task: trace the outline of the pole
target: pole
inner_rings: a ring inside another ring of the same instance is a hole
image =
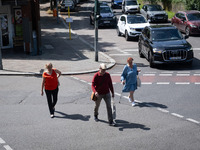
[[[95,27],[95,34],[94,45],[95,57],[95,61],[98,61],[98,47],[97,49],[98,41],[98,26],[97,13],[97,1],[99,0],[95,0],[95,9],[94,13]]]
[[[58,0],[56,0],[56,9],[57,13],[56,11],[57,15],[57,24],[59,22],[59,18],[58,14],[59,16],[58,9]]]
[[[1,44],[1,40],[0,42],[0,70],[3,70],[2,57]],[[0,19],[0,26],[1,24],[1,17]],[[0,27],[0,29],[1,29],[1,28]],[[1,38],[0,37],[0,39],[1,39]]]
[[[71,41],[71,30],[70,27],[71,29],[70,25],[70,21],[69,23],[69,38]],[[70,18],[70,7],[68,5],[68,18]]]

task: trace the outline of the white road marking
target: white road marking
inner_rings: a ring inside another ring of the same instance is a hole
[[[200,48],[193,48],[193,50],[198,51],[200,50]]]
[[[187,120],[194,123],[199,124],[200,124],[200,122],[190,118],[185,119]]]
[[[178,74],[175,76],[190,76],[190,74]]]
[[[169,113],[169,111],[161,108],[157,108],[157,110],[158,110],[165,113]]]
[[[200,76],[200,74],[194,74],[194,76]]]
[[[4,144],[5,142],[1,137],[0,140],[0,144]]]
[[[7,150],[13,150],[9,145],[5,145],[4,148]]]
[[[171,113],[172,115],[180,118],[184,118],[185,117],[176,113]]]
[[[153,83],[151,82],[141,82],[142,85],[151,85]]]
[[[109,56],[128,56],[133,54],[127,54],[123,53],[125,54],[109,54]]]
[[[196,82],[193,84],[197,85],[200,85],[200,82]]]
[[[166,85],[170,84],[170,82],[157,82],[158,85]]]
[[[172,76],[172,74],[159,74],[159,76]]]
[[[178,73],[183,74],[190,74],[190,71],[179,71],[176,73],[180,74]]]
[[[88,81],[82,80],[79,81],[86,83]]]
[[[176,85],[189,85],[191,83],[189,82],[175,82]]]
[[[155,74],[143,74],[143,76],[155,76]]]
[[[111,76],[121,76],[121,74],[111,74]]]
[[[175,72],[171,71],[163,71],[165,72],[161,72],[161,74],[173,74]]]

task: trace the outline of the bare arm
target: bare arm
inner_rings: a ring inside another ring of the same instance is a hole
[[[60,71],[56,69],[55,72],[59,75],[57,77],[59,78],[61,75],[61,71]]]
[[[41,89],[41,95],[43,96],[44,85],[45,83],[45,78],[43,77]]]

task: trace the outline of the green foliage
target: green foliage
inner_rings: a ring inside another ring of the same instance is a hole
[[[186,0],[186,6],[187,10],[200,10],[200,0]]]
[[[171,19],[175,14],[175,12],[170,11],[166,11],[168,15],[168,18]]]

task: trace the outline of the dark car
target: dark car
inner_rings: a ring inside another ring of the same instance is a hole
[[[61,12],[66,11],[68,11],[68,6],[66,6],[65,2],[67,1],[63,0],[60,2],[60,10]],[[68,0],[71,4],[71,6],[69,7],[71,11],[75,11],[76,5],[77,5],[75,0]]]
[[[168,15],[165,10],[164,11],[160,5],[156,5],[146,4],[148,5],[143,5],[142,9],[140,10],[141,14],[143,14],[149,22],[168,22]]]
[[[187,36],[192,35],[199,34],[200,36],[200,11],[191,10],[189,11],[181,11],[177,12],[173,18],[172,17],[171,23],[177,27],[180,31],[185,33]]]
[[[98,20],[98,26],[111,26],[115,27],[116,25],[117,19],[114,13],[107,3],[103,2],[101,3],[100,4],[100,16]],[[94,24],[94,7],[92,11],[91,10],[90,19],[90,24]]]
[[[192,64],[193,58],[193,51],[192,47],[186,40],[187,36],[183,37],[179,30],[174,26],[170,25],[156,25],[152,26],[146,26],[139,37],[138,45],[139,49],[139,53],[140,57],[144,57],[149,61],[150,67],[154,67],[156,63],[157,64],[179,63],[186,63],[190,65]]]
[[[122,6],[122,0],[111,0],[111,6],[113,9],[117,8],[121,8]]]

